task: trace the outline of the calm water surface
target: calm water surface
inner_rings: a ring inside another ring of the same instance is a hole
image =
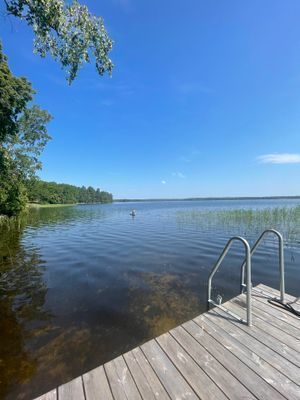
[[[32,210],[19,227],[2,228],[0,250],[0,399],[30,399],[103,363],[147,340],[162,333],[205,310],[207,276],[230,235],[245,235],[251,245],[264,228],[278,228],[285,235],[286,279],[287,292],[300,296],[300,200],[220,201],[118,203],[107,205],[98,205]],[[264,283],[278,288],[278,265],[275,240],[267,238],[253,260],[253,284]],[[239,293],[239,268],[242,256],[242,248],[236,244],[213,283],[215,295],[220,293],[225,300]],[[128,214],[133,207],[138,214],[133,218]]]

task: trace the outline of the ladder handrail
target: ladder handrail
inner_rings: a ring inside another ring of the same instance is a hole
[[[283,236],[277,230],[273,229],[266,229],[260,236],[255,243],[251,249],[250,254],[252,258],[252,256],[261,242],[265,236],[266,235],[270,233],[274,234],[278,239],[279,262],[280,284],[280,300],[284,302],[285,291],[284,268],[284,245]],[[241,292],[243,293],[245,286],[246,288],[245,281],[245,269],[246,261],[245,259],[243,263],[241,266]]]
[[[246,300],[247,316],[246,321],[248,326],[252,325],[251,299],[252,284],[251,283],[251,250],[249,244],[245,238],[239,236],[235,236],[230,239],[225,246],[220,256],[211,272],[209,276],[208,283],[207,297],[208,301],[208,309],[211,304],[218,306],[211,298],[211,284],[213,276],[214,276],[232,245],[234,241],[238,241],[242,242],[245,248],[245,254],[246,276],[246,288],[247,286]]]

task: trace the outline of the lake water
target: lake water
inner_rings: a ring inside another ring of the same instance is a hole
[[[0,246],[0,399],[30,399],[93,368],[189,319],[206,310],[206,291],[208,275],[228,239],[234,235],[242,235],[252,244],[263,230],[271,227],[281,231],[285,237],[286,291],[296,296],[300,296],[300,200],[240,200],[218,201],[179,201],[120,203],[31,210],[18,226],[2,228]],[[225,301],[239,293],[239,268],[244,255],[241,245],[235,244],[213,282],[214,295],[220,293]],[[262,282],[274,287],[279,287],[276,242],[272,237],[265,240],[253,259],[253,285]],[[134,219],[129,214],[133,207],[137,211]]]

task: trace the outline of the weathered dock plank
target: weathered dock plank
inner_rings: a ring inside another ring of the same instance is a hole
[[[71,381],[70,382],[60,386],[58,389],[58,399],[61,400],[85,400],[85,396],[84,394],[82,377],[81,376]]]
[[[254,311],[253,316],[253,326],[260,329],[260,330],[265,332],[269,335],[271,340],[276,344],[276,342],[279,346],[281,342],[282,343],[287,346],[291,348],[294,355],[300,356],[300,341],[292,336],[283,333],[281,329],[275,325],[275,326],[271,324],[264,319],[259,318]],[[242,316],[245,310],[241,310],[242,305],[240,301],[236,301],[236,297],[226,304],[229,309],[234,309],[238,315]]]
[[[180,326],[170,331],[170,333],[178,342],[190,355],[212,380],[224,393],[227,397],[233,400],[248,399],[255,399],[255,396],[233,375],[198,342],[195,343],[196,339],[193,338],[184,328]]]
[[[249,330],[244,324],[240,324],[233,319],[229,321],[234,324],[237,328],[241,329],[246,332],[267,347],[273,350],[289,361],[294,364],[298,367],[300,367],[300,342],[295,339],[295,348],[293,348],[293,343],[289,346],[281,341],[282,339],[282,331],[275,328],[273,326],[253,317],[253,326]],[[230,301],[226,303],[226,307],[237,315],[241,317],[244,312],[240,305]],[[259,344],[260,348],[262,346]]]
[[[252,307],[253,314],[257,316],[265,322],[270,324],[281,329],[285,334],[284,336],[288,338],[286,335],[292,336],[298,340],[300,340],[300,327],[296,327],[290,324],[284,319],[280,315],[281,311],[278,307],[274,306],[270,306],[268,302],[264,304],[267,308],[262,309],[260,306],[261,303],[255,300],[253,295],[252,303],[253,309]],[[243,306],[244,301],[239,298],[236,298],[231,300]],[[275,310],[277,313],[277,318],[273,313]],[[288,313],[285,311],[286,315]]]
[[[182,375],[167,356],[165,353],[155,340],[151,340],[150,342],[145,343],[142,347],[143,351],[153,368],[172,399],[186,399],[193,400],[198,398],[195,393],[191,387],[186,381]]]
[[[261,400],[274,399],[286,399],[282,396],[250,368],[225,346],[209,334],[204,328],[193,321],[189,321],[183,325],[183,328],[193,336],[201,345],[203,344],[208,351],[235,377],[256,397]]]
[[[134,379],[138,389],[142,397],[151,400],[155,400],[156,397],[146,377],[141,369],[132,352],[127,352],[129,353],[124,354],[124,357],[125,361],[129,368]]]
[[[231,321],[228,320],[226,314],[221,310],[212,311],[216,316],[220,316],[219,320],[215,320],[219,327],[221,327],[238,342],[242,345],[246,347],[263,360],[270,364],[274,368],[290,379],[298,385],[300,385],[300,378],[299,369],[294,366],[291,362],[277,352],[273,350],[267,346],[262,346],[263,343],[247,333],[251,329],[245,330],[241,329],[233,320]],[[260,340],[265,336],[265,332],[261,332]],[[238,325],[242,326],[241,324]]]
[[[107,378],[103,366],[101,366],[83,375],[83,380],[86,398],[86,400],[113,400],[113,398]]]
[[[220,322],[222,319],[215,316],[212,311],[211,313],[207,313],[196,318],[195,321],[211,335],[214,337],[233,353],[245,364],[251,368],[256,374],[260,376],[271,386],[288,399],[293,400],[300,399],[300,394],[299,387],[293,382],[277,370],[270,364],[265,361],[262,357],[247,346],[228,333],[224,328],[220,326]],[[246,341],[249,339],[245,336],[244,340]]]
[[[128,399],[137,400],[141,400],[142,398],[137,388],[129,370],[122,356],[120,356],[112,361],[105,364],[104,367],[109,381],[111,386],[112,393],[115,399],[119,400]]]
[[[37,400],[189,400],[200,399],[207,400],[224,399],[300,400],[300,318],[268,303],[267,296],[280,296],[278,291],[261,284],[253,292],[253,327],[248,327],[219,308],[215,308],[128,352],[105,364],[41,396]],[[245,316],[245,295],[240,295],[223,304],[228,310],[239,316]],[[295,297],[286,294],[286,301],[297,302]]]
[[[41,396],[40,396],[34,400],[57,400],[57,390],[55,389],[47,393]]]
[[[155,398],[162,400],[169,400],[170,398],[166,390],[161,383],[159,379],[155,373],[150,365],[149,361],[148,361],[143,353],[140,348],[135,348],[132,352],[134,356],[145,376],[149,384],[150,385],[155,396]]]
[[[178,370],[200,398],[212,398],[224,400],[226,397],[220,389],[214,382],[198,365],[192,358],[178,343],[169,333],[167,333],[157,338],[157,341]]]
[[[279,290],[272,288],[261,283],[260,283],[253,289],[260,290],[265,291],[265,292],[273,297],[280,297],[280,293]],[[285,293],[285,300],[289,302],[296,302],[298,299],[298,304],[300,304],[300,297],[297,298],[287,293]]]
[[[294,327],[298,330],[300,329],[300,318],[291,313],[287,313],[283,308],[277,307],[276,309],[268,306],[270,305],[265,303],[262,298],[258,297],[257,298],[254,293],[253,300],[253,305],[263,311],[268,313],[274,317],[279,319],[284,322]]]

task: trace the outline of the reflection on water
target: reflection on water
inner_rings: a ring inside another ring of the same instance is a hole
[[[227,239],[233,235],[243,235],[252,243],[264,228],[277,228],[284,234],[286,246],[286,284],[288,292],[299,296],[300,216],[300,200],[260,201],[213,201],[136,203],[134,207],[138,213],[133,220],[129,214],[133,204],[121,204],[68,207],[64,208],[34,209],[16,223],[0,227],[0,332],[1,336],[0,359],[0,399],[26,399],[34,397],[102,363],[204,311],[206,306],[206,284],[208,275]],[[253,259],[253,284],[263,282],[274,287],[278,287],[277,254],[274,239],[266,239]],[[242,256],[242,247],[235,245],[214,281],[214,294],[220,293],[225,301],[239,292],[239,268]]]
[[[33,250],[28,251],[20,245],[20,240],[22,233],[22,223],[17,225],[7,226],[2,226],[1,231],[1,246],[0,257],[1,263],[0,286],[0,328],[1,336],[0,359],[0,396],[2,399],[12,386],[30,381],[37,368],[36,358],[27,345],[38,332],[44,330],[50,316],[44,306],[47,287],[43,279],[43,263],[37,252]]]

